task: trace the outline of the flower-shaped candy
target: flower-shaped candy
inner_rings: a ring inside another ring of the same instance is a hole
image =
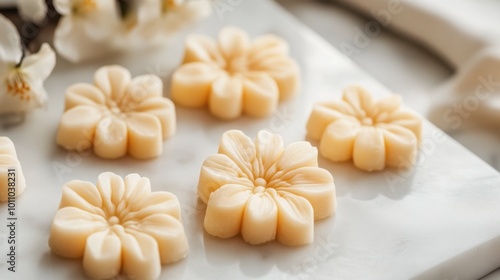
[[[18,160],[14,144],[8,137],[0,137],[0,201],[9,201],[23,192],[26,186],[25,178],[22,171],[20,162]]]
[[[321,102],[315,104],[307,124],[307,132],[309,137],[315,140],[319,140],[319,150],[321,155],[333,161],[347,161],[352,159],[357,168],[368,171],[375,171],[382,170],[385,166],[396,167],[407,167],[414,163],[416,156],[422,128],[422,120],[418,115],[408,110],[401,108],[401,98],[396,95],[383,98],[375,102],[369,93],[359,87],[350,87],[344,90],[342,100],[337,101]]]
[[[313,242],[314,220],[322,219],[334,214],[336,206],[335,189],[332,175],[326,170],[318,167],[317,158],[317,150],[307,142],[296,142],[284,147],[281,136],[264,131],[259,132],[255,143],[240,131],[232,130],[223,134],[219,147],[219,153],[208,157],[202,165],[197,194],[207,205],[204,226],[209,234],[223,238],[229,238],[240,233],[245,241],[252,244],[260,244],[276,239],[284,245],[294,246],[307,244]]]
[[[238,28],[226,27],[220,31],[217,43],[207,36],[199,35],[191,35],[186,42],[185,49],[184,64],[173,74],[171,91],[173,100],[183,106],[195,108],[208,106],[211,113],[217,117],[224,119],[235,119],[243,113],[251,116],[260,117],[270,115],[277,107],[278,101],[289,98],[297,91],[299,83],[299,68],[295,61],[288,57],[288,44],[282,39],[273,35],[264,35],[250,42],[247,34]]]
[[[129,71],[119,66],[105,66],[95,72],[94,85],[86,84],[77,84],[70,86],[67,90],[65,100],[65,111],[60,122],[57,138],[57,143],[66,149],[81,151],[93,147],[94,152],[99,156],[105,158],[118,158],[124,156],[127,152],[132,156],[138,158],[152,158],[161,154],[163,146],[163,140],[174,134],[176,127],[175,105],[168,99],[162,96],[163,88],[162,81],[155,75],[144,75],[132,79]]]
[[[121,272],[132,279],[146,280],[159,278],[162,264],[172,263],[184,258],[189,250],[181,219],[180,205],[177,199],[173,194],[166,192],[151,192],[150,180],[135,174],[126,175],[125,180],[112,173],[102,173],[98,178],[97,187],[90,182],[76,181],[71,181],[64,186],[60,205],[52,223],[49,242],[52,252],[60,256],[68,258],[83,258],[83,267],[87,276],[94,279],[106,279],[118,276]]]

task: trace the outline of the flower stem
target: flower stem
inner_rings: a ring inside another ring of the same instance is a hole
[[[134,5],[133,0],[116,0],[119,8],[120,16],[122,19],[125,18],[132,9],[133,5]]]
[[[8,18],[16,27],[19,33],[21,40],[23,55],[21,59],[18,63],[18,67],[23,60],[26,54],[28,54],[35,48],[38,46],[32,46],[32,42],[33,42],[37,39],[44,28],[52,23],[57,23],[60,17],[55,8],[53,4],[53,0],[47,0],[47,14],[46,19],[41,22],[37,24],[33,22],[27,21],[22,20],[18,13],[18,9],[14,8],[0,9],[0,12]]]

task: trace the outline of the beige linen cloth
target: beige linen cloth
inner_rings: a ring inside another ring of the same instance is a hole
[[[476,133],[479,129],[488,137],[495,137],[495,141],[488,143],[500,143],[500,1],[495,0],[346,0],[338,1],[363,13],[379,21],[384,26],[414,40],[439,56],[455,70],[454,76],[436,89],[427,117],[442,129],[451,134],[463,133],[465,131]],[[500,148],[496,146],[497,153],[500,154]]]

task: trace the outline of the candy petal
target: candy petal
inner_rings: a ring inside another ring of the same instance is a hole
[[[277,170],[280,172],[276,174],[273,179],[279,178],[281,175],[301,167],[317,167],[318,165],[317,159],[318,155],[317,148],[311,146],[310,142],[303,141],[295,142],[287,146],[281,156],[281,157],[277,163]]]
[[[377,171],[382,170],[385,166],[385,154],[386,152],[383,134],[380,129],[372,127],[363,127],[357,136],[354,143],[353,152],[353,159],[354,165],[360,169],[367,171]]]
[[[156,213],[166,214],[175,218],[179,220],[181,219],[181,213],[180,204],[177,197],[171,193],[167,192],[154,192],[143,199],[139,201],[134,201],[129,204],[130,214],[123,219],[131,219],[140,220],[145,218]]]
[[[357,86],[351,86],[344,89],[343,95],[342,99],[346,102],[351,105],[351,106],[358,114],[370,116],[374,114],[372,113],[374,103],[371,94],[367,92],[364,88]]]
[[[16,152],[14,143],[7,137],[3,136],[0,136],[0,154],[5,155],[9,155],[15,158],[17,158],[17,154]]]
[[[354,141],[360,130],[360,126],[359,123],[348,120],[338,120],[329,125],[326,129],[320,141],[319,150],[322,156],[335,162],[352,160]]]
[[[402,100],[401,96],[397,95],[392,95],[381,99],[376,102],[374,106],[373,112],[373,116],[379,116],[382,114],[388,114],[393,112],[400,108],[401,104],[402,104]]]
[[[156,157],[162,154],[163,146],[163,135],[160,121],[154,116],[144,113],[131,113],[127,119],[128,135],[128,151],[131,156],[141,159],[146,159]]]
[[[169,215],[163,214],[153,214],[140,221],[136,228],[138,230],[151,236],[156,240],[158,245],[162,264],[166,264],[175,262],[186,257],[188,252],[189,247],[182,223],[177,219]]]
[[[83,257],[87,239],[92,233],[103,230],[107,227],[107,223],[105,219],[98,215],[89,213],[78,208],[72,207],[66,207],[57,211],[52,223],[49,241],[49,246],[54,253],[60,256],[68,258],[79,258]],[[72,244],[72,246],[68,246],[68,244]]]
[[[11,170],[14,169],[15,177],[15,187],[14,196],[18,196],[24,192],[26,185],[26,181],[19,161],[17,155],[14,144],[8,137],[0,137],[0,201],[9,201],[12,196],[12,194],[8,191],[12,191],[11,186],[12,174]]]
[[[205,107],[207,105],[212,85],[212,83],[216,80],[220,73],[216,68],[205,63],[199,62],[184,64],[174,73],[172,77],[171,92],[172,98],[174,102],[182,106],[193,108]]]
[[[95,72],[94,77],[94,82],[95,86],[99,88],[106,96],[112,100],[117,103],[121,102],[131,82],[131,74],[126,68],[115,65],[111,66],[105,66],[100,68]]]
[[[103,119],[98,123],[95,135],[94,146],[94,152],[99,156],[103,158],[115,159],[126,155],[127,151],[128,133],[126,124],[121,120],[114,117],[108,117]]]
[[[324,169],[313,167],[304,167],[293,170],[287,173],[281,178],[281,182],[273,186],[279,193],[286,192],[305,198],[310,203],[314,210],[314,217],[316,220],[325,218],[334,214],[336,209],[335,187],[333,178],[330,172]]]
[[[252,195],[248,201],[244,212],[241,231],[242,236],[245,241],[251,244],[261,244],[275,239],[276,235],[278,219],[278,209],[274,200],[268,192]]]
[[[100,110],[98,108],[86,105],[79,105],[69,110],[64,113],[59,124],[57,135],[57,144],[68,150],[84,151],[89,149],[94,141],[97,126],[102,117]]]
[[[271,115],[276,109],[278,105],[279,95],[279,89],[275,81],[267,74],[263,73],[254,72],[245,74],[244,84],[244,113],[253,117],[263,117]]]
[[[217,48],[216,42],[211,38],[207,36],[195,34],[196,35],[191,35],[186,39],[185,48],[185,52],[184,56],[183,63],[198,62],[203,62],[210,63],[214,65],[219,65],[224,66],[225,62],[221,54]]]
[[[278,208],[278,218],[277,239],[281,244],[289,246],[298,246],[312,243],[314,236],[314,214],[312,206],[310,204],[305,198],[297,196],[293,194],[284,193],[280,194],[271,191]]]
[[[218,41],[218,45],[220,50],[226,61],[233,59],[235,57],[243,55],[247,51],[249,43],[249,39],[247,34],[242,30],[238,28],[234,27],[225,27],[219,32]]]
[[[72,85],[66,90],[65,97],[65,112],[79,105],[85,105],[94,106],[105,105],[106,99],[105,101],[105,96],[100,89],[90,84],[79,83]]]
[[[241,115],[243,108],[243,86],[241,80],[238,78],[226,75],[222,75],[217,78],[212,85],[209,100],[209,109],[214,116],[223,119],[233,119],[238,117]]]
[[[175,133],[176,129],[176,111],[173,102],[169,99],[161,97],[155,97],[153,98],[149,98],[140,103],[135,109],[135,112],[146,113],[157,117],[161,124],[163,140],[169,138]]]
[[[270,58],[287,56],[289,48],[287,42],[281,38],[271,34],[270,34],[257,37],[251,44],[248,51],[248,63],[250,68],[258,67],[260,62],[264,61]]]
[[[107,215],[114,215],[117,211],[117,207],[123,199],[125,194],[125,187],[123,179],[119,176],[113,173],[109,172],[99,174],[96,186],[101,196],[103,205],[103,209]]]
[[[234,184],[245,185],[249,187],[253,187],[253,183],[248,179],[246,174],[226,155],[220,154],[216,154],[208,157],[202,165],[198,186],[198,195],[202,200],[203,202],[207,203],[210,194],[226,184]]]
[[[279,92],[279,100],[286,100],[292,97],[299,90],[300,86],[300,69],[297,63],[292,59],[288,57],[283,56],[281,57],[272,57],[262,61],[257,65],[251,69],[255,71],[263,71],[270,75],[277,85]]]
[[[87,212],[104,216],[102,209],[102,200],[101,195],[98,190],[96,186],[89,182],[74,180],[64,185],[62,191],[62,196],[59,207],[60,209],[66,207],[75,207]]]
[[[151,280],[159,278],[161,271],[161,262],[158,244],[154,238],[146,234],[137,231],[127,230],[127,232],[120,236],[122,243],[122,250],[123,270],[124,274],[131,279]]]
[[[254,161],[258,164],[254,164],[253,171],[256,177],[265,179],[266,181],[270,180],[276,171],[276,162],[284,151],[284,146],[282,137],[278,134],[271,133],[262,129],[258,134],[255,142],[256,148],[256,156],[259,161]]]
[[[86,243],[85,251],[83,261],[83,266],[85,273],[89,278],[96,279],[109,279],[118,276],[121,270],[122,262],[121,242],[118,236],[108,231],[110,230],[100,231],[89,236]]]
[[[357,119],[351,116],[356,112],[346,103],[344,102],[332,101],[334,102],[324,102],[316,103],[314,106],[307,123],[307,136],[315,140],[320,140],[327,126],[336,121],[342,119],[349,119],[355,121]]]
[[[411,111],[407,110],[398,110],[389,116],[390,123],[393,124],[402,126],[412,131],[416,136],[419,142],[422,137],[422,124],[423,126],[422,118],[417,114]]]
[[[400,126],[394,125],[385,125],[383,131],[384,136],[386,151],[386,164],[391,167],[400,167],[407,168],[411,167],[414,163],[416,158],[418,143],[417,139],[414,133],[410,130],[406,128]]]
[[[151,188],[149,179],[145,177],[142,177],[137,174],[130,174],[125,177],[124,183],[125,187],[125,192],[124,196],[127,200],[140,201],[148,196],[151,192]]]
[[[231,130],[226,132],[222,135],[220,143],[218,153],[227,155],[231,159],[250,180],[253,180],[254,177],[252,169],[252,163],[256,158],[256,150],[254,142],[242,132],[238,130]]]
[[[222,238],[228,238],[236,235],[240,233],[242,220],[246,204],[251,195],[251,191],[249,187],[233,184],[229,184],[223,186],[212,193],[209,198],[204,221],[205,230],[210,234]]]
[[[163,93],[163,83],[159,77],[155,75],[141,75],[133,78],[128,86],[124,95],[120,101],[119,106],[125,111],[135,111],[136,107],[142,102],[148,99],[153,98],[162,97]]]

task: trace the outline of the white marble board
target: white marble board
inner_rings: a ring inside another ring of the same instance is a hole
[[[203,110],[177,109],[178,131],[173,138],[164,143],[164,154],[155,160],[142,161],[129,158],[118,160],[103,160],[93,155],[79,155],[62,150],[55,143],[55,133],[63,108],[64,89],[74,82],[91,82],[93,73],[102,64],[120,64],[129,68],[134,76],[150,72],[161,75],[166,85],[165,95],[169,97],[168,78],[182,57],[182,35],[170,47],[147,52],[123,54],[74,66],[59,58],[55,71],[45,84],[51,98],[48,107],[29,116],[23,124],[0,131],[0,135],[7,135],[15,142],[28,184],[26,191],[17,201],[18,225],[18,271],[14,274],[6,270],[6,204],[0,204],[0,279],[84,279],[80,260],[65,260],[51,254],[47,243],[51,220],[57,209],[63,183],[75,179],[94,181],[102,171],[112,171],[121,175],[136,172],[151,179],[153,189],[170,191],[179,197],[183,210],[183,221],[190,244],[190,256],[177,264],[164,266],[161,279],[461,279],[477,278],[500,266],[500,174],[426,121],[424,137],[417,166],[410,171],[400,172],[394,170],[372,173],[358,171],[350,164],[332,164],[320,158],[320,165],[332,172],[336,181],[338,201],[337,216],[316,223],[314,244],[293,249],[273,242],[260,246],[248,246],[239,236],[225,241],[204,234],[202,223],[204,210],[195,195],[200,166],[207,156],[216,152],[220,134],[229,129],[238,128],[253,136],[262,128],[282,134],[287,143],[304,139],[306,121],[314,101],[340,97],[341,88],[354,83],[362,84],[380,96],[389,94],[388,90],[368,76],[345,57],[270,1],[252,1],[229,1],[238,4],[229,12],[214,15],[194,30],[214,36],[222,26],[230,24],[242,27],[254,36],[270,32],[280,35],[290,42],[292,55],[302,67],[303,86],[299,96],[280,106],[277,114],[265,119],[244,118],[228,122],[218,121]],[[64,174],[55,172],[54,166],[66,166]]]

